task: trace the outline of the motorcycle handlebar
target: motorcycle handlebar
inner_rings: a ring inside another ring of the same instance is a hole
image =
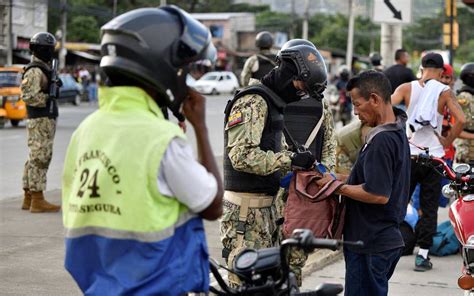
[[[441,158],[436,157],[428,155],[427,155],[423,153],[418,156],[418,160],[422,163],[426,163],[433,162],[441,165],[446,173],[446,177],[451,180],[454,181],[469,182],[471,179],[469,175],[463,176],[456,174],[448,164]]]

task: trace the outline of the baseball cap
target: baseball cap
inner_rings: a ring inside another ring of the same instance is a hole
[[[429,52],[423,57],[421,63],[423,68],[444,68],[444,62],[442,57],[440,54],[432,52]]]
[[[453,69],[450,64],[444,64],[444,70],[442,74],[442,75],[451,76],[453,75]]]

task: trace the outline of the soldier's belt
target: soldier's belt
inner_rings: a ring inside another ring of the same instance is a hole
[[[249,208],[263,208],[270,207],[273,202],[273,197],[265,194],[251,193],[245,193],[229,191],[224,191],[224,199],[236,205],[241,206],[244,204]]]

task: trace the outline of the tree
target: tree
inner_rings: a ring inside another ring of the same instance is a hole
[[[74,38],[73,41],[94,43],[98,43],[100,41],[99,37],[99,33],[98,26],[96,19],[92,16],[74,16],[69,24],[68,31],[68,36],[72,36]],[[71,37],[67,39],[72,39]]]

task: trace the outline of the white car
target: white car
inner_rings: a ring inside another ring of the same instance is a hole
[[[239,84],[237,79],[235,75],[231,72],[227,71],[222,71],[218,72],[209,72],[204,75],[198,80],[194,83],[194,88],[201,93],[206,94],[213,94],[213,95],[225,92],[232,93],[239,88]]]

